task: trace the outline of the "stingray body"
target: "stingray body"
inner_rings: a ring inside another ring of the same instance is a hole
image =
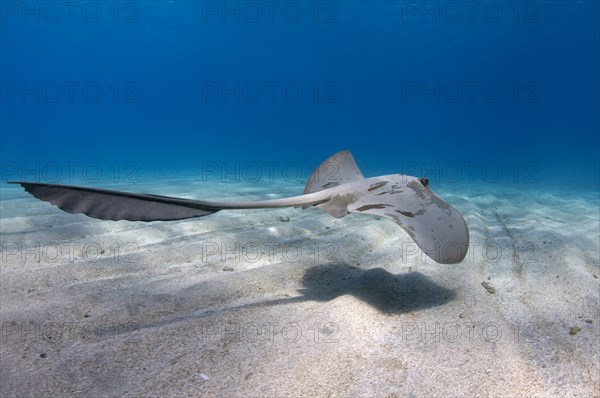
[[[312,174],[305,188],[303,195],[279,199],[235,202],[205,201],[148,194],[141,194],[77,186],[26,182],[10,182],[19,184],[36,198],[49,202],[69,213],[82,213],[90,217],[106,220],[153,221],[171,221],[206,216],[222,210],[294,207],[316,207],[339,219],[350,213],[362,213],[390,219],[402,227],[426,254],[438,263],[456,263],[463,260],[468,249],[469,241],[468,228],[461,214],[429,189],[427,180],[400,174],[394,174],[369,178],[363,177],[350,152],[342,151],[334,155],[321,164]]]

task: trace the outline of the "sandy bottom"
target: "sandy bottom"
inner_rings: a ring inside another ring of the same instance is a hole
[[[4,185],[1,202],[1,334],[0,395],[4,397],[43,396],[133,397],[232,396],[286,397],[525,396],[559,396],[598,397],[600,389],[600,330],[599,237],[600,223],[598,194],[564,194],[531,190],[524,192],[492,186],[450,187],[435,190],[464,214],[470,230],[472,244],[466,260],[458,265],[440,265],[425,257],[395,223],[358,214],[336,219],[315,209],[225,211],[205,218],[175,222],[136,223],[93,220],[82,215],[71,215]],[[151,185],[117,186],[134,191],[209,199],[243,197],[249,199],[289,196],[302,192],[301,185],[276,185],[204,184],[172,179]]]

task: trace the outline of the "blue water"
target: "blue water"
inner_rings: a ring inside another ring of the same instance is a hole
[[[307,178],[311,168],[338,150],[350,149],[366,175],[398,172],[426,176],[441,183],[469,184],[482,181],[515,185],[595,191],[600,190],[599,93],[599,1],[477,2],[419,2],[375,1],[207,2],[195,1],[81,2],[69,7],[62,2],[1,2],[0,34],[0,116],[2,180],[21,179],[70,182],[71,177],[93,181],[98,173],[115,179],[190,170],[218,176],[221,167],[248,180],[260,175],[293,178]]]

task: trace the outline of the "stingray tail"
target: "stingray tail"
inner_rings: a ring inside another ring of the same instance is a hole
[[[81,213],[93,218],[105,220],[154,221],[161,221],[178,220],[205,216],[215,213],[222,209],[208,202],[202,202],[178,198],[144,194],[139,194],[110,190],[76,186],[27,182],[16,182],[12,181],[8,183],[20,184],[24,189],[38,199],[48,202],[69,213]]]

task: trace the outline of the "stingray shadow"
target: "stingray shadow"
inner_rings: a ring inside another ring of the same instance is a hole
[[[299,290],[302,295],[302,301],[316,301],[323,302],[332,300],[343,295],[351,295],[370,305],[383,313],[392,314],[398,314],[441,305],[454,299],[454,292],[437,284],[426,276],[418,272],[413,272],[402,274],[393,274],[381,268],[374,268],[365,270],[334,264],[311,267],[306,271],[302,280],[304,288]]]
[[[206,282],[183,289],[179,292],[178,297],[188,297],[189,302],[179,310],[185,314],[156,320],[142,324],[136,323],[136,329],[151,328],[179,322],[186,322],[248,309],[258,309],[267,307],[312,301],[327,302],[344,295],[351,295],[368,304],[379,311],[386,314],[401,314],[442,305],[454,299],[456,294],[452,291],[439,285],[426,276],[418,272],[413,272],[402,274],[393,274],[381,268],[375,268],[364,270],[349,266],[336,264],[330,264],[310,267],[305,272],[301,280],[303,287],[298,290],[301,296],[263,300],[251,303],[210,309],[190,314],[188,308],[197,306],[206,298],[201,295],[195,295]],[[147,304],[152,307],[152,302]]]

